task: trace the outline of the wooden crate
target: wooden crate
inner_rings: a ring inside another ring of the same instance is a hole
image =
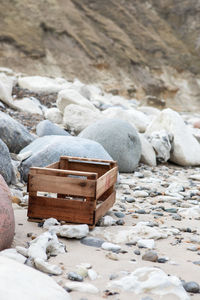
[[[118,170],[117,163],[113,161],[94,159],[80,158],[76,157],[62,156],[59,162],[54,163],[44,168],[32,167],[29,172],[27,190],[28,188],[29,195],[28,216],[31,221],[53,217],[60,221],[62,220],[71,223],[82,223],[87,224],[93,227],[97,222],[115,202],[115,185],[117,178]]]

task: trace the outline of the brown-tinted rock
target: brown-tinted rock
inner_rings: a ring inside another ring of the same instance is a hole
[[[6,248],[10,247],[13,240],[15,227],[14,219],[14,215],[12,205],[11,195],[8,187],[2,176],[0,174],[0,251]]]

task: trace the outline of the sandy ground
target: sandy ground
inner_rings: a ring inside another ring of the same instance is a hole
[[[194,252],[187,250],[189,239],[192,233],[182,232],[177,236],[171,236],[166,239],[161,239],[156,241],[156,251],[159,257],[168,257],[169,261],[165,263],[150,262],[142,260],[142,254],[146,252],[146,249],[140,249],[141,253],[140,257],[134,254],[134,250],[139,248],[136,246],[129,246],[125,244],[121,244],[122,250],[127,250],[127,253],[118,253],[119,260],[115,261],[106,257],[107,251],[102,249],[84,245],[78,240],[59,239],[66,244],[67,254],[60,254],[56,257],[50,258],[49,263],[56,264],[62,266],[64,271],[62,276],[53,276],[56,281],[61,285],[69,280],[67,278],[67,273],[76,269],[76,265],[83,263],[90,263],[99,276],[96,280],[92,281],[86,277],[83,282],[93,283],[99,290],[97,295],[72,291],[70,294],[73,300],[86,299],[90,300],[103,299],[127,300],[128,299],[141,299],[146,296],[150,296],[153,300],[160,299],[170,300],[179,298],[172,295],[165,296],[161,298],[153,294],[143,294],[137,295],[131,292],[118,291],[120,293],[107,297],[105,291],[111,274],[116,274],[121,275],[125,272],[131,272],[140,267],[155,267],[160,268],[168,274],[176,276],[186,281],[195,281],[199,283],[200,273],[200,266],[192,263],[195,261],[200,261],[200,256],[198,252]],[[27,242],[31,240],[26,233],[32,233],[37,236],[46,230],[39,227],[37,223],[27,222],[27,208],[22,209],[15,209],[16,228],[16,232],[13,244],[13,248],[18,245],[27,247]],[[190,228],[197,231],[196,235],[198,235],[199,229],[199,220],[184,218],[180,221],[176,221],[171,218],[170,214],[165,214],[156,220],[160,224],[164,224],[168,227],[183,228]],[[138,215],[138,218],[133,218],[132,214],[127,214],[124,219],[126,223],[122,226],[113,226],[108,229],[116,233],[120,230],[124,229],[128,226],[137,224],[140,221],[155,221],[153,214]],[[191,294],[191,299],[195,300],[200,299],[200,294]],[[182,242],[175,245],[173,243],[182,237]],[[118,190],[118,197],[123,194]],[[169,203],[167,207],[172,207]],[[116,289],[110,289],[113,291],[117,291]],[[134,259],[136,261],[130,261]]]

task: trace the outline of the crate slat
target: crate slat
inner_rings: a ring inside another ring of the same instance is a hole
[[[97,173],[75,171],[73,170],[67,170],[59,169],[47,168],[31,167],[30,170],[29,174],[32,174],[32,171],[34,171],[34,174],[41,174],[57,176],[65,176],[69,175],[78,176],[90,177],[90,179],[96,179],[97,177]]]
[[[76,178],[65,177],[46,175],[39,175],[41,174],[31,175],[30,173],[29,178],[29,192],[38,192],[36,191],[45,192],[56,193],[59,191],[60,194],[65,194],[78,196],[89,197],[95,197],[96,181],[94,180],[88,180]]]
[[[29,218],[39,218],[44,219],[48,218],[53,217],[60,220],[77,223],[84,223],[93,224],[93,215],[94,207],[93,203],[88,201],[84,202],[73,200],[69,200],[58,198],[52,198],[39,196],[35,197],[36,196],[31,196],[29,200],[28,215]]]
[[[45,167],[45,168],[49,168],[58,169],[60,168],[60,162],[57,162],[53,163]]]
[[[97,188],[96,197],[97,199],[108,189],[115,184],[115,183],[117,179],[117,172],[118,168],[116,167],[114,167],[98,179],[97,180]]]
[[[111,208],[115,201],[116,192],[114,190],[111,195],[103,202],[101,203],[99,207],[98,206],[95,212],[95,225],[101,217],[105,215],[105,211],[106,213],[110,207]]]

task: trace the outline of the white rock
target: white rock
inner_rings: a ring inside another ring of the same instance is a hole
[[[58,109],[63,113],[65,109],[65,107],[71,104],[73,104],[85,107],[90,109],[96,111],[96,109],[92,103],[84,97],[77,91],[69,88],[61,91],[58,93],[58,97],[56,102],[57,106]]]
[[[168,186],[168,188],[166,190],[167,192],[172,193],[176,193],[183,192],[184,190],[184,188],[182,184],[181,183],[173,182]]]
[[[133,197],[137,197],[135,198],[140,197],[148,197],[149,195],[147,192],[143,191],[135,191],[132,193]]]
[[[126,110],[122,108],[118,107],[111,107],[102,112],[102,114],[107,118],[115,118],[124,120],[128,122],[136,128],[137,128],[139,132],[145,132],[146,129],[150,121],[146,115],[141,112],[136,110],[137,109],[130,109]]]
[[[149,141],[154,149],[156,154],[157,160],[162,163],[168,161],[170,157],[171,145],[172,139],[173,139],[171,135],[169,134],[164,130],[159,130],[161,131],[155,131],[153,132],[147,137]]]
[[[56,93],[65,88],[67,88],[72,85],[71,84],[63,79],[58,78],[54,79],[46,77],[36,76],[29,76],[25,77],[22,77],[18,79],[18,84],[21,88],[30,90],[31,91],[37,93],[42,93],[47,94],[52,93]]]
[[[143,267],[144,268],[139,268],[134,271],[130,275],[126,276],[119,280],[110,282],[107,286],[109,288],[118,288],[127,291],[133,292],[136,294],[147,293],[151,293],[157,295],[161,297],[167,295],[172,296],[172,295],[176,296],[179,300],[189,300],[190,298],[184,289],[180,280],[175,276],[169,276],[162,270],[157,268],[153,268]]]
[[[117,245],[112,243],[104,242],[101,247],[102,249],[115,252],[116,250],[116,252],[121,250],[121,246]]]
[[[152,239],[139,239],[137,243],[138,247],[142,247],[150,249],[154,249],[155,247],[155,241]]]
[[[28,98],[24,98],[20,100],[14,100],[14,103],[17,108],[21,111],[30,113],[35,114],[43,115],[43,112],[41,103],[36,98],[32,97]]]
[[[0,290],[1,300],[36,300],[36,299],[41,300],[70,300],[71,298],[69,294],[62,288],[50,277],[36,270],[13,260],[9,259],[5,257],[0,257]]]
[[[12,90],[14,82],[14,78],[12,77],[7,76],[3,73],[0,73],[0,100],[9,106],[13,108],[15,108],[15,107],[12,96]]]
[[[26,257],[17,252],[17,250],[12,248],[8,249],[7,249],[0,252],[0,256],[4,256],[8,258],[12,259],[21,263],[24,264],[26,260]]]
[[[98,275],[95,270],[91,269],[89,269],[88,272],[88,276],[91,281],[92,279],[92,281],[97,279]]]
[[[103,217],[99,220],[99,225],[102,226],[106,226],[104,227],[108,226],[111,226],[116,224],[116,220],[110,216],[107,216],[107,215]]]
[[[39,270],[45,273],[55,275],[61,275],[63,272],[61,268],[59,266],[50,264],[51,263],[46,262],[42,259],[38,258],[35,258],[34,261],[35,267]]]
[[[60,222],[56,221],[58,220],[54,218],[49,218],[47,219],[46,219],[43,225],[44,230],[45,229],[48,229],[52,226],[56,225],[60,225]]]
[[[154,150],[152,146],[147,139],[143,134],[139,134],[140,139],[142,148],[142,152],[140,162],[146,164],[150,166],[156,166],[156,155]]]
[[[65,248],[64,244],[60,243],[55,233],[53,232],[49,232],[49,231],[42,234],[38,237],[30,242],[30,246],[28,249],[28,256],[34,259],[36,258],[40,258],[44,260],[47,260],[47,252],[53,255],[56,255],[60,253],[65,253]]]
[[[51,229],[55,230],[55,231],[58,236],[69,238],[73,238],[80,239],[87,236],[89,233],[89,228],[87,224],[82,224],[84,225],[66,225],[51,227]]]
[[[196,218],[200,217],[200,206],[194,206],[196,207],[184,208],[180,208],[178,211],[178,213],[182,216],[192,218]]]
[[[191,175],[190,174],[189,179],[200,181],[200,174],[194,174],[196,175]]]
[[[173,136],[172,149],[170,156],[170,160],[182,166],[190,166],[200,165],[200,145],[197,140],[193,136],[189,128],[185,124],[183,120],[180,115],[176,112],[168,108],[162,111],[152,122],[148,127],[146,133],[148,135],[155,131],[163,129]]]
[[[95,294],[99,293],[98,287],[97,289],[94,285],[88,283],[74,282],[66,282],[65,285],[66,288],[68,288],[73,291],[77,291],[85,293]]]
[[[57,108],[50,108],[46,110],[45,114],[45,118],[52,122],[57,124],[61,124],[62,122],[63,116],[59,109]]]
[[[64,111],[63,124],[66,129],[72,129],[77,133],[79,133],[88,126],[93,123],[100,119],[102,117],[100,112],[97,109],[96,111],[89,108],[74,104],[69,104],[71,105],[67,105]]]

